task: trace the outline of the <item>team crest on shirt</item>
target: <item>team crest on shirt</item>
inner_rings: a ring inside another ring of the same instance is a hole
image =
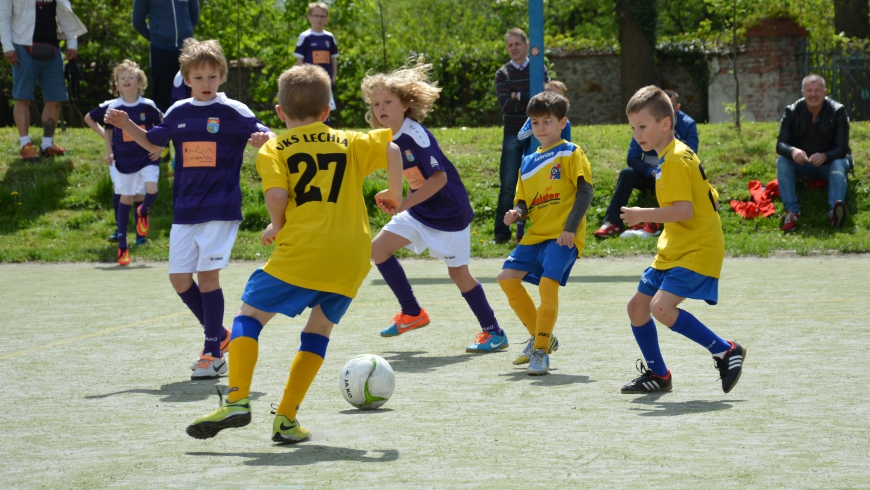
[[[550,180],[560,180],[561,178],[561,163],[557,163],[552,167],[550,175]]]
[[[140,112],[140,121],[144,121],[143,122],[146,120],[146,115],[143,111],[141,114]]]
[[[411,150],[409,149],[410,150],[405,150],[405,156],[408,162],[413,162],[415,159]]]
[[[219,128],[220,122],[219,118],[215,117],[210,117],[207,121],[207,129],[209,133],[215,133],[219,132]]]
[[[325,44],[326,48],[330,48],[330,43],[327,39],[327,41],[325,41]]]

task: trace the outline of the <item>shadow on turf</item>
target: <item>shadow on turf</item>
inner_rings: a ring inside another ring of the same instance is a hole
[[[132,393],[162,396],[160,401],[170,403],[181,403],[202,401],[213,398],[217,401],[217,397],[216,386],[220,386],[221,379],[211,379],[207,380],[195,380],[182,381],[163,385],[158,389],[148,389],[144,388],[132,389],[103,394],[83,396],[84,399],[100,399],[128,393]],[[261,397],[265,393],[251,392],[249,398],[255,400]],[[222,393],[226,391],[225,387],[222,391]]]
[[[254,453],[250,452],[242,453],[194,452],[185,453],[191,456],[250,458],[242,464],[250,466],[297,466],[328,462],[345,461],[364,463],[386,463],[396,461],[399,457],[399,450],[371,450],[367,451],[354,449],[317,445],[299,444],[301,445],[275,445],[276,449],[288,448],[288,453]],[[378,456],[368,456],[373,453]]]
[[[639,275],[600,276],[585,276],[580,275],[569,277],[568,283],[613,283],[618,282],[637,283],[640,279]],[[411,285],[436,285],[453,284],[453,280],[448,277],[430,277],[428,278],[408,278]],[[482,277],[476,276],[477,280],[481,283],[495,284],[498,281],[493,277]],[[386,282],[382,279],[374,279],[369,283],[374,286],[385,286]]]
[[[526,369],[505,373],[500,373],[499,377],[506,377],[511,381],[519,381],[530,380],[532,385],[543,386],[557,386],[573,384],[586,384],[596,382],[587,376],[565,374],[561,374],[552,369],[547,375],[539,376],[529,376]]]
[[[447,357],[422,357],[428,352],[424,351],[391,351],[381,355],[390,365],[395,372],[412,373],[425,373],[434,371],[439,368],[465,362],[479,356],[481,354],[470,354]]]
[[[657,393],[655,394],[643,395],[632,400],[631,403],[645,405],[650,408],[643,408],[633,407],[629,410],[640,411],[639,416],[650,416],[654,417],[663,416],[676,416],[718,411],[732,408],[734,403],[740,403],[744,400],[694,400],[682,402],[674,402],[660,401],[660,398],[667,395],[667,393]]]

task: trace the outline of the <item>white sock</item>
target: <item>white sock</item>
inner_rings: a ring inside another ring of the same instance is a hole
[[[29,135],[25,135],[27,136],[22,136],[18,139],[20,139],[20,146],[23,147],[27,144],[30,143],[31,143],[31,139]]]
[[[41,148],[44,149],[48,148],[48,147],[52,146],[53,141],[53,137],[46,137],[44,136],[41,143]]]

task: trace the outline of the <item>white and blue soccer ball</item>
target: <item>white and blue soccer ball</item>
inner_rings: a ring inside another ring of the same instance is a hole
[[[364,410],[370,410],[378,408],[385,404],[390,399],[395,387],[395,376],[390,364],[380,356],[369,354],[365,354],[354,357],[346,363],[341,372],[339,382],[342,395],[346,401],[355,407]]]

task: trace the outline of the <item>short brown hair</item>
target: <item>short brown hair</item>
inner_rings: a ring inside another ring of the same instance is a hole
[[[323,2],[313,2],[308,4],[308,15],[312,14],[314,8],[318,8],[324,10],[327,14],[328,18],[329,8],[327,4]]]
[[[188,80],[190,71],[194,68],[206,65],[210,65],[218,69],[221,75],[221,84],[225,82],[228,70],[226,59],[222,51],[219,41],[215,40],[198,41],[193,38],[187,38],[183,44],[179,60],[181,73],[184,79]]]
[[[656,122],[660,122],[666,117],[670,118],[672,130],[674,127],[674,109],[670,99],[663,90],[656,86],[650,85],[640,89],[632,96],[627,105],[626,110],[627,115],[638,113],[643,109],[647,109],[654,118]]]
[[[545,90],[550,91],[554,88],[559,90],[563,92],[565,97],[567,98],[568,91],[567,87],[563,82],[556,80],[552,80],[545,84]]]
[[[554,92],[545,91],[539,93],[530,99],[527,108],[527,117],[544,117],[550,115],[560,119],[567,117],[569,106],[568,100],[564,97]]]
[[[517,37],[521,39],[523,43],[528,43],[528,37],[522,29],[516,27],[509,30],[506,34],[505,40],[512,36]]]
[[[118,77],[122,71],[129,71],[135,74],[139,83],[138,95],[143,96],[148,84],[146,75],[136,62],[126,59],[114,67],[111,82],[111,93],[116,96],[121,95],[118,86]]]
[[[278,80],[278,101],[281,109],[288,118],[294,120],[303,120],[310,117],[319,118],[325,109],[329,107],[331,90],[330,85],[330,77],[324,69],[316,65],[305,64],[292,67],[281,74]]]

